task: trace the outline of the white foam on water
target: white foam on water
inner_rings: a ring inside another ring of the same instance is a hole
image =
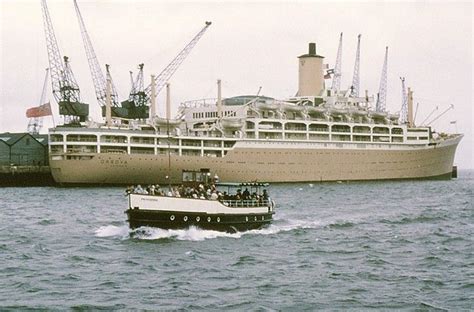
[[[128,237],[129,233],[129,228],[127,225],[119,226],[109,225],[105,225],[107,226],[102,226],[98,229],[95,232],[95,236],[100,237]]]
[[[223,232],[207,230],[200,229],[195,227],[191,227],[187,229],[169,230],[157,228],[141,227],[137,229],[130,232],[131,236],[134,238],[146,240],[156,240],[168,238],[171,238],[179,240],[198,241],[202,241],[206,239],[211,239],[219,237],[232,237],[239,238],[234,236],[234,234]]]
[[[102,226],[94,232],[97,237],[119,237],[123,239],[127,239],[131,238],[145,240],[173,239],[187,241],[203,241],[208,239],[223,238],[221,237],[238,239],[245,235],[273,235],[282,232],[286,232],[298,229],[309,229],[324,226],[324,224],[317,221],[295,220],[282,220],[272,224],[267,227],[261,229],[251,230],[244,232],[231,233],[201,229],[196,227],[191,227],[187,229],[169,230],[157,228],[145,227],[141,227],[137,229],[131,230],[127,225],[119,226],[110,225]]]

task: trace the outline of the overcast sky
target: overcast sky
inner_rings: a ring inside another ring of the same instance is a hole
[[[362,34],[361,55],[361,90],[368,89],[372,95],[378,91],[385,46],[389,46],[389,65],[387,109],[395,113],[401,108],[401,85],[399,77],[404,76],[408,85],[413,88],[415,103],[420,103],[416,121],[421,122],[437,107],[439,114],[451,104],[455,107],[432,125],[437,131],[462,132],[465,136],[458,149],[455,163],[462,168],[474,168],[473,151],[473,56],[472,25],[473,7],[470,2],[356,2],[350,1],[286,2],[206,2],[90,0],[77,0],[101,65],[110,63],[114,81],[121,99],[125,99],[130,89],[129,70],[135,71],[139,63],[144,63],[147,85],[151,74],[158,74],[209,20],[214,22],[171,80],[172,107],[175,111],[181,101],[217,96],[216,79],[223,79],[223,97],[247,94],[255,94],[261,85],[263,95],[280,98],[296,95],[297,87],[298,55],[306,53],[308,42],[316,42],[318,54],[325,56],[325,63],[334,64],[340,32],[344,32],[342,86],[351,85],[357,38],[358,33]],[[40,0],[2,0],[0,6],[1,49],[0,92],[0,132],[26,131],[27,121],[25,109],[39,104],[45,68],[48,67]],[[72,0],[48,0],[48,6],[62,55],[69,56],[74,74],[81,89],[82,101],[90,104],[90,111],[93,118],[99,121],[100,115],[85,54]],[[158,97],[159,112],[163,114],[164,92]],[[60,121],[55,102],[53,106],[56,122]],[[44,131],[52,125],[51,119],[46,119]],[[47,98],[53,100],[49,86]]]

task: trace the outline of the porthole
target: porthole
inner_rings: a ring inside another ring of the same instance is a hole
[[[200,221],[200,217],[198,215],[196,218],[197,223],[198,222]]]
[[[254,220],[257,221],[257,216],[256,217],[255,215]]]
[[[220,222],[220,217],[217,217],[217,222]]]
[[[249,220],[248,216],[246,216],[246,222],[250,221]]]
[[[171,221],[174,221],[175,220],[175,216],[173,215],[171,215],[170,218]]]
[[[188,217],[186,216],[184,216],[183,219],[186,223],[188,219]]]
[[[209,216],[207,219],[207,222],[210,222],[211,220],[211,218]]]

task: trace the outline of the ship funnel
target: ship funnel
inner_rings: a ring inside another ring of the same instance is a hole
[[[309,43],[309,47],[308,54],[306,54],[299,56],[299,86],[297,96],[316,96],[321,94],[325,87],[324,84],[323,61],[324,57],[316,54],[316,43]]]

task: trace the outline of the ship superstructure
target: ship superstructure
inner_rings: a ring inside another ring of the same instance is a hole
[[[176,118],[170,119],[169,100],[167,104],[167,118],[152,116],[147,123],[130,122],[126,125],[111,126],[91,123],[84,127],[57,127],[49,131],[50,163],[53,175],[57,182],[80,184],[176,183],[180,181],[183,170],[202,170],[226,182],[252,181],[275,182],[399,179],[420,178],[450,177],[456,148],[463,135],[457,134],[437,134],[428,126],[416,127],[413,122],[412,109],[413,102],[411,90],[407,96],[409,117],[405,118],[375,108],[375,98],[366,94],[361,96],[353,89],[325,88],[323,57],[316,54],[316,46],[311,43],[308,53],[299,57],[299,89],[296,96],[283,100],[257,95],[240,96],[222,99],[219,85],[219,95],[217,99],[207,99],[182,103]]]

